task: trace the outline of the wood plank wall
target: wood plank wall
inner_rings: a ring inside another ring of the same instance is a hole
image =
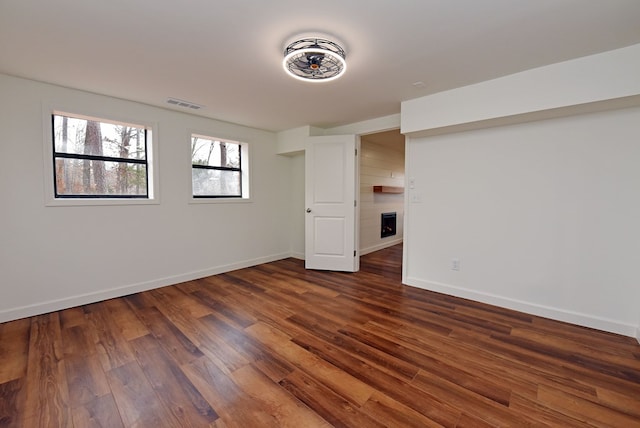
[[[392,147],[367,141],[363,136],[361,147],[360,172],[360,249],[363,254],[392,245],[402,239],[404,211],[404,194],[385,194],[373,192],[373,186],[379,185],[392,186],[404,186],[404,146]],[[397,212],[397,232],[395,236],[380,238],[381,216],[383,212]]]

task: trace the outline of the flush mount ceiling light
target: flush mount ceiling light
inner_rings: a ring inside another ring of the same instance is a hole
[[[329,81],[337,79],[346,71],[345,52],[343,48],[334,42],[325,39],[317,38],[306,38],[294,42],[288,45],[284,52],[283,66],[286,72],[293,77],[300,80],[316,82],[321,81]]]

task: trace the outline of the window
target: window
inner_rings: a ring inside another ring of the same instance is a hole
[[[246,144],[238,142],[200,135],[192,134],[191,139],[192,185],[192,198],[248,198],[246,159],[247,149]]]
[[[84,116],[76,116],[54,112],[52,115],[54,195],[55,199],[97,199],[106,198],[129,199],[135,198],[150,199],[150,185],[149,141],[151,132],[148,127]]]

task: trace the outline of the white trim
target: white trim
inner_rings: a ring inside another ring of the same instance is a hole
[[[401,236],[400,238],[396,238],[392,240],[386,240],[379,244],[367,247],[368,248],[363,248],[359,250],[360,256],[368,254],[377,251],[396,245],[403,242],[403,238]]]
[[[228,136],[214,131],[206,131],[191,129],[188,130],[187,146],[188,151],[186,156],[189,168],[187,193],[188,197],[187,203],[192,204],[218,204],[241,203],[247,203],[252,202],[251,195],[251,190],[252,186],[251,182],[252,174],[251,175],[250,144],[248,141],[241,141],[237,138]],[[243,196],[239,198],[234,197],[193,198],[192,164],[191,150],[191,142],[193,136],[211,139],[216,139],[240,145],[241,155],[242,192]]]
[[[409,241],[411,240],[410,229],[410,207],[409,203],[411,192],[415,191],[410,187],[410,181],[412,178],[410,166],[411,153],[413,145],[411,144],[411,137],[405,136],[405,170],[404,185],[405,191],[403,213],[403,243],[402,268],[402,282],[405,283],[408,276],[408,255]]]
[[[610,319],[577,312],[523,301],[468,289],[434,281],[427,281],[409,277],[404,280],[404,284],[449,295],[468,299],[530,314],[587,327],[632,337],[640,335],[640,330],[633,325]]]
[[[64,103],[53,101],[43,101],[42,106],[43,131],[44,193],[44,205],[48,207],[91,206],[136,205],[155,205],[160,204],[159,186],[158,123],[146,120],[139,120],[134,117],[122,117],[112,114],[110,110],[97,111],[81,103]],[[80,118],[91,118],[113,123],[130,124],[137,126],[144,126],[150,133],[147,143],[148,198],[77,198],[56,198],[54,192],[53,145],[52,114],[66,114]]]
[[[305,254],[301,252],[292,252],[290,255],[290,257],[295,258],[301,260],[305,260]]]
[[[249,198],[242,198],[238,197],[234,198],[221,197],[203,198],[195,198],[194,199],[192,195],[188,200],[189,204],[222,204],[245,203],[250,203],[253,201]]]
[[[140,292],[193,280],[274,261],[288,258],[290,254],[274,254],[274,255],[257,258],[209,268],[202,270],[190,272],[184,274],[161,278],[149,281],[117,287],[107,290],[68,297],[0,311],[0,322],[4,322],[83,305]]]

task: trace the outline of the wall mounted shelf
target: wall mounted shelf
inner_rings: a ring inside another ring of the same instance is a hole
[[[399,194],[404,193],[404,187],[398,186],[375,186],[374,184],[373,188],[373,192],[376,193],[386,193]]]

